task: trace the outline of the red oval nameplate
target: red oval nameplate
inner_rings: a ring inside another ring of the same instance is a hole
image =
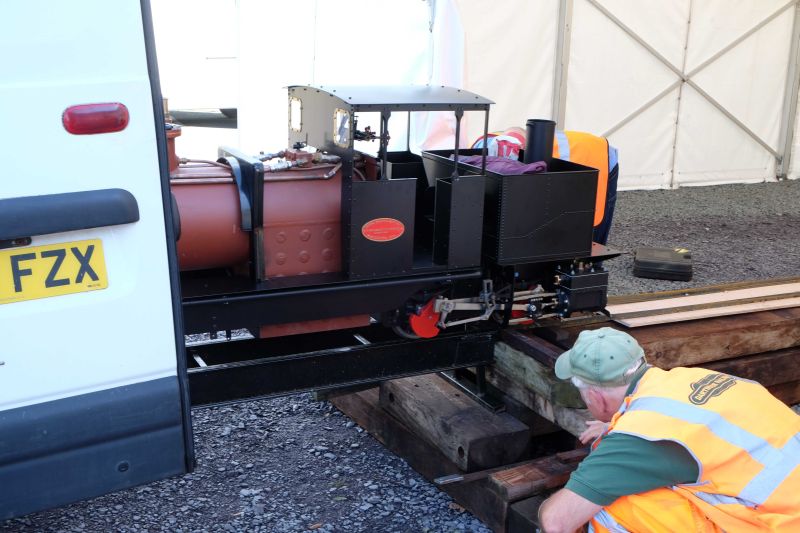
[[[386,242],[394,240],[403,235],[405,231],[405,226],[401,221],[391,218],[378,218],[369,221],[364,224],[361,231],[363,236],[367,239],[374,242]]]

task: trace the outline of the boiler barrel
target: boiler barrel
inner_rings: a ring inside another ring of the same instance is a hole
[[[177,245],[180,270],[197,270],[229,267],[248,262],[250,253],[249,234],[241,230],[241,215],[238,190],[230,177],[230,173],[220,169],[228,178],[206,176],[202,179],[171,179],[171,190],[176,200],[181,222],[181,235]]]
[[[313,167],[267,174],[264,185],[264,245],[265,255],[264,274],[267,278],[341,271],[340,229],[341,223],[341,172],[333,169],[334,165],[317,165]],[[238,191],[229,169],[210,163],[193,163],[181,166],[172,174],[171,188],[176,200],[181,222],[181,235],[177,245],[180,269],[184,271],[233,267],[244,264],[250,259],[250,235],[241,229],[242,218]]]

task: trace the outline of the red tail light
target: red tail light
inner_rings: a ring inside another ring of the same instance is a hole
[[[66,131],[72,134],[82,135],[108,133],[122,131],[127,127],[129,120],[129,113],[127,107],[120,103],[97,103],[71,106],[65,110],[62,116],[62,122]]]

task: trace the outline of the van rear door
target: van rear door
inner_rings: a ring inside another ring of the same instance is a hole
[[[172,216],[170,211],[165,136],[148,1],[77,0],[69,2],[27,0],[4,3],[0,87],[0,126],[4,155],[0,171],[0,520],[186,472],[193,467],[193,454]]]

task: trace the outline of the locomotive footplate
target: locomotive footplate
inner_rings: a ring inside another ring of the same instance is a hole
[[[187,346],[187,356],[191,403],[194,407],[285,395],[306,391],[327,389],[375,382],[407,376],[490,364],[493,360],[493,347],[498,334],[492,329],[478,329],[441,334],[435,338],[413,340],[398,338],[382,327],[368,327],[283,338],[235,340]]]
[[[409,296],[423,290],[437,290],[459,284],[466,286],[480,285],[480,270],[461,270],[441,273],[432,273],[365,281],[343,279],[337,274],[323,274],[278,278],[257,284],[237,283],[235,278],[183,280],[183,304],[184,326],[186,334],[251,327],[262,324],[276,324],[302,320],[324,319],[350,314],[378,314],[404,305]]]

